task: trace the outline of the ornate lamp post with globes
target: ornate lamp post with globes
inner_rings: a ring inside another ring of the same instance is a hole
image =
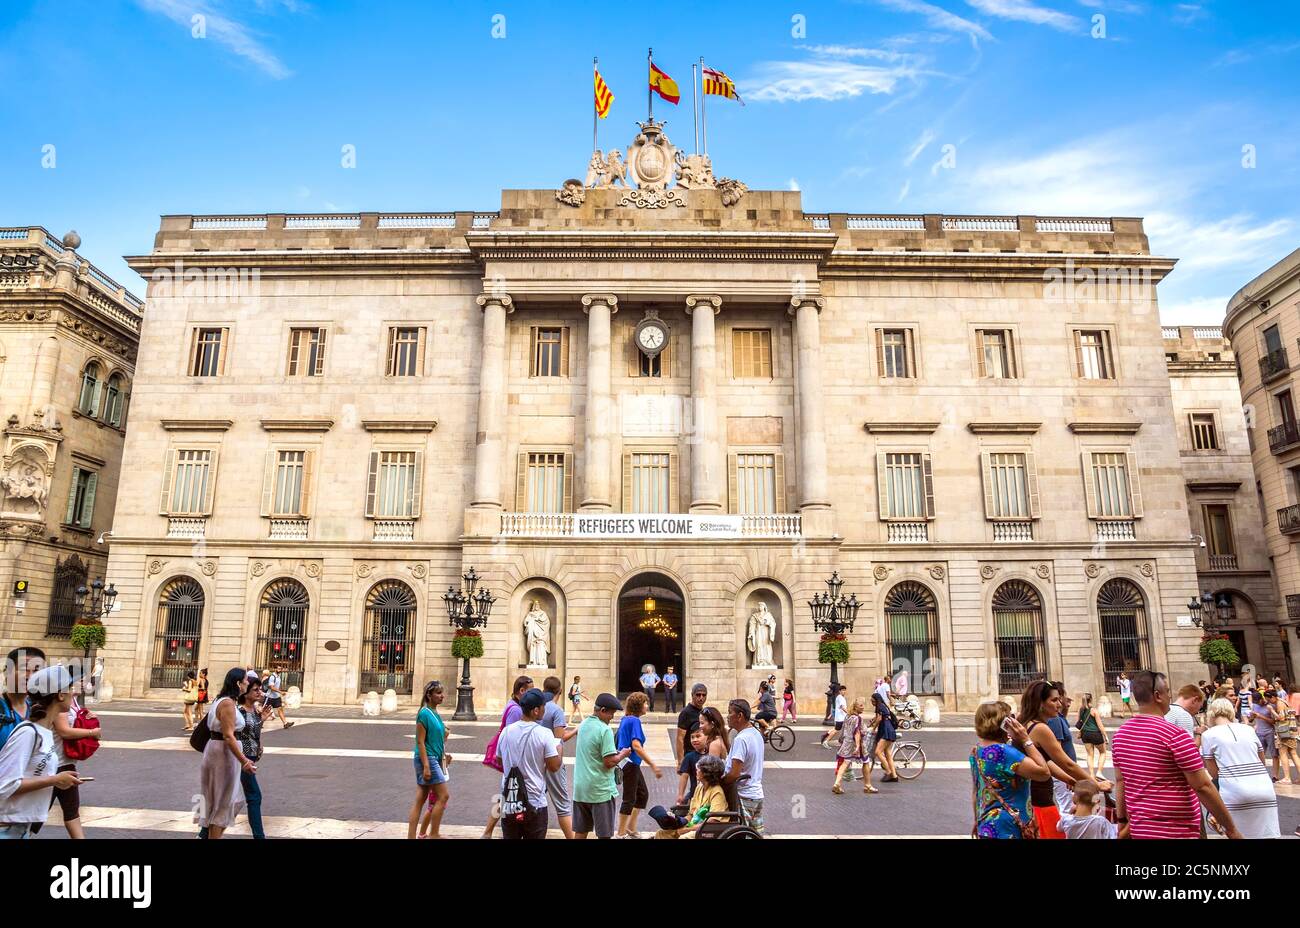
[[[83,663],[81,677],[84,694],[92,697],[98,681],[94,678],[92,656],[94,650],[104,645],[107,631],[101,619],[112,611],[118,592],[112,582],[106,588],[102,578],[96,578],[89,588],[83,583],[75,589],[74,600],[76,619],[70,634],[70,643],[83,651]]]
[[[456,629],[452,644],[452,655],[462,659],[462,675],[458,688],[457,708],[452,718],[456,721],[476,721],[469,667],[470,659],[483,656],[482,638],[477,629],[486,626],[496,598],[485,587],[477,589],[480,578],[472,566],[462,577],[465,585],[463,591],[450,586],[442,598],[447,607],[450,624]]]
[[[848,644],[844,634],[853,630],[860,604],[854,593],[847,597],[842,594],[843,581],[839,578],[838,571],[833,571],[832,577],[825,581],[828,591],[817,594],[808,602],[813,620],[814,629],[822,633],[819,643],[819,662],[831,664],[830,682],[827,692],[827,707],[824,724],[833,724],[834,700],[838,692],[839,682],[837,672],[838,663],[848,661]]]

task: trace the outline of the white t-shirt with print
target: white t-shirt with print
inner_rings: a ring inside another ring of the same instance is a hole
[[[763,738],[756,728],[750,725],[734,736],[726,762],[726,769],[730,771],[734,761],[738,760],[741,765],[741,774],[747,774],[749,779],[737,782],[737,794],[742,798],[760,800],[764,798],[762,787],[762,778],[764,754],[764,743]]]
[[[547,807],[547,793],[545,779],[545,759],[559,755],[558,740],[553,733],[532,720],[521,719],[504,728],[498,740],[497,753],[503,767],[501,783],[502,789],[512,767],[518,767],[523,777],[530,804],[534,809]]]
[[[54,775],[57,771],[58,761],[53,730],[40,725],[24,724],[14,730],[0,751],[0,823],[42,823],[47,821],[53,787],[30,791],[18,796],[14,795],[24,779]]]

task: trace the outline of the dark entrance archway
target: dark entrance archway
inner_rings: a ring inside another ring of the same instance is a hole
[[[639,679],[643,665],[653,664],[658,675],[662,676],[667,666],[672,665],[683,682],[687,679],[685,663],[684,599],[677,584],[661,573],[646,572],[633,577],[624,586],[618,598],[618,648],[617,687],[621,696],[641,689]]]

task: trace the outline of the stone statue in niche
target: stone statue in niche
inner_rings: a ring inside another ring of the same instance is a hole
[[[7,460],[4,472],[0,477],[0,486],[4,499],[4,511],[9,514],[29,518],[42,518],[48,502],[48,460],[40,450],[30,447],[17,449]]]
[[[760,601],[758,607],[749,617],[747,631],[747,647],[751,655],[751,669],[776,669],[773,656],[773,647],[776,631],[776,618],[769,610],[766,602]]]
[[[550,633],[550,620],[546,612],[542,609],[538,600],[534,599],[531,603],[531,607],[524,619],[524,626],[528,659],[527,667],[531,669],[545,669],[549,667]]]

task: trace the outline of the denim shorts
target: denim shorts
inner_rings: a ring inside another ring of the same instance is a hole
[[[440,763],[435,763],[430,758],[430,765],[431,777],[427,782],[423,778],[423,765],[419,755],[413,758],[416,782],[420,786],[430,786],[439,785],[447,782],[447,778]]]

